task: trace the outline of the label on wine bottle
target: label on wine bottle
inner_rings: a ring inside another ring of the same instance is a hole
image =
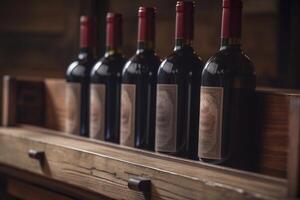
[[[174,153],[178,151],[176,146],[177,140],[177,85],[173,84],[157,84],[157,91],[156,114],[156,135],[155,150],[159,152],[165,152]]]
[[[222,127],[223,105],[223,87],[213,87],[201,86],[200,107],[199,133],[198,155],[200,158],[215,159],[221,159],[221,149]]]
[[[104,134],[105,114],[105,106],[106,88],[104,84],[91,84],[90,88],[90,137],[96,139],[104,140]]]
[[[80,133],[80,122],[81,102],[81,84],[79,83],[73,83],[67,82],[66,87],[65,93],[66,95],[66,115],[65,128],[65,132],[70,134],[79,135]]]
[[[123,145],[127,146],[134,147],[135,135],[134,136],[135,128],[134,130],[135,122],[135,108],[136,90],[136,86],[132,84],[122,84],[121,89],[121,103],[120,124],[120,144]]]

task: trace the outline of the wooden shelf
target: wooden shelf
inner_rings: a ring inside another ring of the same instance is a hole
[[[259,88],[256,92],[256,117],[255,121],[258,150],[257,173],[252,173],[210,165],[194,161],[185,160],[156,153],[148,152],[80,137],[66,135],[64,131],[65,113],[65,79],[35,79],[24,77],[13,77],[5,76],[3,84],[3,109],[2,122],[3,126],[0,130],[0,172],[14,174],[8,168],[22,170],[29,174],[39,176],[49,180],[57,181],[64,185],[70,185],[87,192],[113,199],[149,199],[151,194],[151,199],[228,199],[282,199],[299,197],[300,163],[300,91],[269,88]],[[151,192],[146,192],[148,181],[151,181]],[[87,199],[104,199],[95,197]],[[22,125],[19,124],[30,124],[35,126]],[[30,149],[30,157],[27,155]]]
[[[276,178],[215,166],[205,164],[198,162],[185,160],[154,153],[142,151],[138,150],[86,139],[79,138],[75,136],[67,136],[62,133],[36,128],[13,127],[15,128],[0,128],[0,152],[6,152],[0,154],[0,163],[6,165],[79,187],[85,190],[98,193],[114,199],[146,199],[145,195],[141,192],[132,190],[128,188],[128,180],[131,178],[138,178],[149,179],[151,182],[151,199],[266,199],[282,199],[288,197],[288,187],[287,180]],[[41,162],[28,156],[28,150],[33,150],[40,151],[45,153],[45,160]]]

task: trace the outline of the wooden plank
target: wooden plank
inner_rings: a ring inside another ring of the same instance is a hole
[[[12,126],[18,123],[26,123],[40,126],[44,126],[45,116],[44,112],[45,104],[45,94],[44,83],[42,79],[34,78],[17,78],[9,76],[3,76],[3,101],[2,105],[3,109],[2,114],[2,126]]]
[[[265,93],[258,93],[256,100],[256,112],[257,110],[256,117],[257,123],[256,128],[257,128],[256,132],[258,136],[257,143],[258,143],[259,151],[258,153],[260,158],[258,163],[259,163],[258,171],[261,173],[284,178],[287,176],[287,167],[288,145],[289,119],[290,121],[289,112],[290,112],[289,105],[289,100],[288,96],[284,95],[276,94],[270,94],[263,92]]]
[[[40,126],[44,126],[45,122],[45,92],[44,83],[45,82],[33,79],[31,80],[17,80],[16,85],[16,123],[25,123]]]
[[[7,74],[12,75],[16,75],[44,77],[56,77],[63,78],[65,73],[66,68],[78,53],[79,31],[80,0],[45,0],[47,1],[31,0],[26,1],[18,0],[2,0],[0,3],[0,36],[0,66],[0,76]],[[96,11],[103,13],[102,9]]]
[[[45,83],[46,93],[46,99],[45,97],[46,102],[46,106],[45,127],[55,130],[64,131],[65,127],[65,118],[66,114],[65,107],[65,85],[66,83],[64,79],[47,79],[43,82]]]
[[[221,199],[225,198],[232,199],[281,199],[287,197],[287,182],[283,180],[235,170],[204,164],[199,162],[191,161],[170,157],[163,155],[126,148],[111,144],[105,144],[96,141],[92,142],[88,142],[80,139],[74,136],[69,137],[50,134],[43,134],[39,132],[17,128],[0,128],[0,152],[11,152],[8,154],[0,154],[0,162],[12,166],[32,172],[67,183],[117,199],[144,199],[143,194],[127,189],[127,182],[130,177],[138,176],[148,178],[152,181],[152,199]],[[41,166],[40,163],[27,157],[27,151],[31,148],[45,151],[46,157],[45,165]],[[10,156],[13,152],[14,156]]]
[[[259,121],[257,129],[257,133],[259,136],[261,141],[260,146],[262,147],[260,153],[260,161],[258,164],[258,172],[265,174],[283,178],[286,178],[287,174],[288,135],[289,125],[289,117],[284,117],[289,115],[289,99],[293,97],[300,98],[300,92],[297,90],[291,90],[271,88],[257,88],[257,108],[258,112],[257,117]],[[46,97],[46,106],[45,127],[55,130],[64,131],[65,117],[65,95],[64,91],[65,85],[65,80],[61,79],[45,79]]]
[[[16,111],[16,81],[13,77],[9,76],[4,76],[3,79],[3,94],[2,99],[3,97],[2,106],[2,125],[5,126],[11,126],[15,125]]]
[[[41,2],[36,0],[30,0],[26,3],[22,1],[16,0],[12,0],[6,3],[1,3],[0,9],[1,15],[0,22],[2,25],[0,28],[1,33],[5,32],[12,33],[28,33],[37,33],[49,35],[56,35],[63,34],[65,27],[64,20],[65,15],[64,11],[67,11],[64,7],[64,1],[58,0],[53,0],[46,3]],[[13,15],[12,9],[19,14],[17,15]]]
[[[300,184],[299,182],[300,178],[300,99],[294,97],[290,99],[290,120],[291,118],[289,125],[289,138],[288,159],[288,181],[289,195],[292,196],[300,196],[300,188],[299,190]]]
[[[55,188],[55,191],[61,194],[63,194],[71,197],[76,199],[85,200],[113,200],[109,198],[95,193],[86,191],[79,188],[73,185],[70,185],[62,182],[56,181],[50,178],[41,176],[39,175],[18,169],[5,165],[0,165],[0,173],[1,173],[5,174],[5,178],[11,178],[20,180],[43,188],[47,188],[51,189]],[[3,187],[4,189],[7,187]]]
[[[54,200],[52,199],[59,200],[76,200],[74,199],[48,190],[32,185],[28,184],[24,182],[14,179],[8,179],[7,184],[7,192],[11,195],[15,197],[20,198],[26,200],[42,200],[40,199],[47,200]]]
[[[294,119],[300,119],[291,112],[296,109],[290,109],[292,99],[300,99],[300,91],[274,88],[258,88],[256,101],[258,113],[256,114],[258,120],[257,133],[260,137],[261,143],[257,145],[261,147],[260,155],[259,168],[258,172],[260,173],[282,178],[293,177],[296,182],[300,179],[296,176],[293,175],[296,173],[288,172],[290,168],[295,171],[297,167],[296,161],[291,162],[289,145],[291,136],[289,137],[291,126],[292,123],[297,124]],[[22,77],[17,77],[15,84],[19,83],[31,82],[44,83],[45,91],[45,127],[60,131],[64,130],[65,107],[64,93],[65,83],[64,79],[37,79]],[[293,125],[295,134],[300,131],[300,127]],[[297,193],[293,192],[290,194],[294,195]],[[29,114],[31,109],[27,109]],[[293,140],[292,142],[296,142],[298,140]],[[292,189],[290,191],[294,191],[297,189]],[[63,131],[59,134],[64,134]],[[296,187],[293,182],[293,187]]]

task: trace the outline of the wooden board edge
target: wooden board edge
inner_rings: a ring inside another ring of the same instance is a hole
[[[147,156],[140,161],[131,157],[136,157],[140,155],[139,152],[134,152],[130,153],[127,151],[130,155],[124,157],[124,153],[120,154],[121,153],[120,149],[111,149],[112,153],[113,154],[94,151],[92,149],[101,148],[101,146],[96,146],[91,142],[89,147],[86,141],[80,140],[75,140],[71,138],[67,138],[63,141],[55,135],[49,136],[50,137],[41,136],[41,133],[30,131],[21,131],[15,128],[10,128],[9,132],[2,129],[1,133],[7,135],[17,137],[23,140],[29,140],[45,144],[45,142],[50,145],[54,146],[59,149],[67,148],[68,151],[81,152],[92,157],[111,160],[109,162],[121,163],[128,166],[147,169],[149,171],[153,171],[153,174],[161,173],[171,177],[175,175],[182,178],[182,180],[188,181],[216,188],[219,190],[224,190],[231,191],[231,194],[241,193],[248,196],[259,199],[276,199],[287,198],[287,189],[286,180],[246,172],[224,168],[223,169],[216,166],[205,166],[199,163],[195,163],[186,161],[186,165],[182,165],[182,162],[177,163],[177,159],[172,160],[161,158],[159,154],[155,156],[157,157]],[[207,179],[209,176],[202,176],[208,171],[211,179]],[[190,167],[190,171],[194,173],[186,173],[187,167]],[[260,186],[273,192],[269,193],[260,187]],[[161,161],[164,163],[152,165],[151,163],[156,163]],[[106,152],[111,151],[106,147],[104,151]],[[233,179],[237,181],[237,183],[232,184]],[[245,186],[246,182],[250,184],[249,186]],[[172,165],[177,167],[169,168]],[[121,155],[115,157],[111,155]],[[78,146],[84,147],[79,149]],[[197,176],[193,176],[196,172]]]
[[[289,135],[288,161],[288,171],[287,169],[288,175],[287,174],[288,184],[288,193],[290,197],[300,197],[300,193],[299,189],[300,185],[300,135],[300,99],[298,98],[291,98],[290,103]]]
[[[3,77],[3,88],[2,95],[3,100],[2,105],[2,126],[6,126],[5,127],[9,126],[13,126],[15,125],[16,117],[16,79],[10,76],[7,75]]]
[[[6,178],[13,178],[22,181],[28,182],[31,184],[39,186],[45,188],[54,188],[60,193],[64,193],[77,198],[85,200],[97,200],[101,199],[106,200],[112,200],[112,199],[96,193],[92,191],[87,191],[73,185],[68,184],[46,177],[39,175],[26,171],[2,164],[0,166],[0,175],[1,173],[5,174]]]

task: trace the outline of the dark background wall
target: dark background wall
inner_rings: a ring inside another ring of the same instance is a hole
[[[46,1],[32,0],[25,1],[21,0],[0,0],[0,74],[42,76],[61,77],[66,66],[69,60],[76,54],[78,33],[77,33],[79,9],[79,1],[75,0],[48,0]]]
[[[137,17],[137,10],[139,5],[152,5],[157,7],[157,20],[156,43],[157,53],[162,57],[167,56],[173,47],[173,40],[175,20],[175,0],[78,0],[0,0],[0,76],[6,74],[28,76],[51,77],[63,77],[67,65],[76,55],[78,47],[78,34],[79,16],[83,13],[91,13],[98,16],[98,57],[102,56],[104,50],[105,26],[104,27],[106,10],[124,13],[124,54],[129,57],[134,53],[136,45]],[[300,87],[300,76],[297,47],[299,46],[299,16],[300,6],[298,0],[244,0],[243,29],[243,47],[246,53],[251,57],[255,64],[259,85],[269,85],[279,87]],[[194,43],[195,49],[205,61],[219,48],[219,42],[221,14],[221,0],[202,0],[196,1],[195,18],[195,39]]]

